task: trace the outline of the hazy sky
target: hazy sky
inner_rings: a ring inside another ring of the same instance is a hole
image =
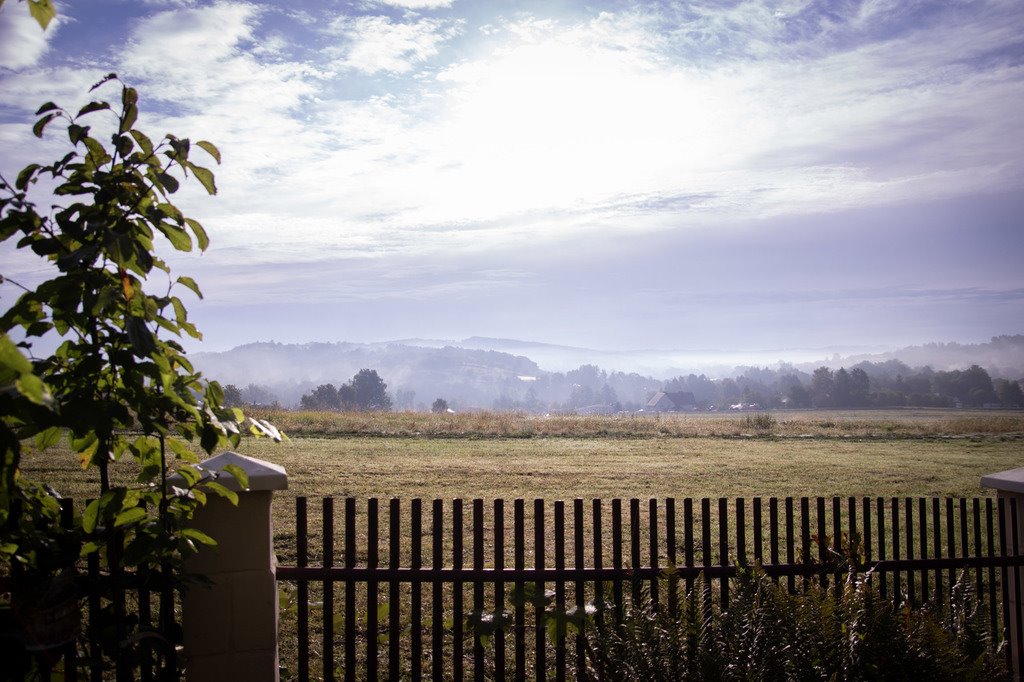
[[[747,349],[908,344],[926,341],[976,341],[1024,330],[1024,8],[1020,0],[956,1],[493,2],[462,0],[291,0],[286,3],[168,0],[69,0],[57,3],[61,18],[44,34],[29,18],[24,4],[8,0],[0,11],[0,171],[10,178],[24,164],[63,155],[57,127],[41,143],[31,136],[32,112],[47,99],[72,107],[88,101],[88,87],[111,70],[140,90],[143,130],[214,141],[224,154],[215,199],[195,192],[180,194],[179,207],[205,224],[213,243],[207,254],[171,258],[176,273],[196,277],[207,298],[190,306],[211,351],[254,340],[319,341],[498,336],[602,348]],[[29,281],[34,277],[5,245],[0,252],[0,273]]]

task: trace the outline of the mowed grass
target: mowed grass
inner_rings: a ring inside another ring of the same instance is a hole
[[[972,496],[980,494],[979,478],[988,473],[1024,466],[1024,413],[934,411],[778,412],[767,415],[706,414],[652,417],[537,417],[505,413],[453,415],[282,412],[264,415],[291,437],[282,443],[246,437],[236,451],[280,464],[289,472],[289,489],[281,497],[434,498],[532,498],[555,499],[628,497],[879,496],[905,495]],[[96,495],[95,471],[81,472],[73,455],[59,446],[42,453],[27,453],[22,464],[27,474],[77,498]],[[131,467],[113,467],[124,472],[123,482],[131,481]]]
[[[770,431],[722,435],[651,436],[642,431],[619,435],[598,435],[622,421],[614,417],[585,417],[585,424],[604,427],[577,435],[492,436],[485,429],[453,435],[396,435],[381,431],[334,437],[295,435],[281,443],[247,437],[236,451],[282,465],[289,474],[289,489],[274,496],[275,533],[283,556],[293,554],[296,496],[310,497],[310,515],[319,515],[320,497],[358,498],[361,509],[371,497],[381,500],[382,509],[390,498],[431,500],[476,499],[534,500],[690,498],[817,497],[975,497],[995,494],[980,488],[980,478],[987,474],[1024,466],[1024,441],[1021,415],[951,412],[946,415],[883,413],[799,413],[802,429],[813,423],[823,423],[818,432],[786,437]],[[60,493],[81,500],[97,495],[96,471],[83,472],[69,451],[57,446],[44,453],[27,454],[22,465],[28,476],[50,482]],[[659,418],[662,423],[703,421],[720,429],[729,424],[746,426],[744,415]],[[325,422],[383,419],[390,423],[420,419],[426,415],[322,415]],[[505,420],[509,427],[521,432],[529,422],[544,422],[543,418],[490,414],[474,419]],[[859,435],[822,433],[844,423],[857,425]],[[120,482],[131,483],[132,466],[117,467]],[[907,432],[938,420],[943,424],[913,437]],[[899,435],[873,433],[878,424],[892,424]],[[463,430],[467,422],[464,416],[441,415]],[[777,424],[797,421],[797,417],[775,414]],[[872,433],[862,432],[870,422]]]

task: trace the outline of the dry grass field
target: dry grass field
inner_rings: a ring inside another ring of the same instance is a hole
[[[808,496],[975,496],[992,494],[979,488],[980,476],[1024,465],[1024,414],[956,411],[905,411],[863,412],[778,412],[770,414],[707,414],[654,417],[539,417],[502,413],[435,415],[406,413],[348,414],[289,412],[263,414],[291,436],[282,444],[247,437],[237,451],[283,465],[289,473],[289,489],[275,498],[275,525],[282,538],[293,537],[295,496],[311,497],[311,510],[323,496],[390,499],[571,499]],[[95,494],[96,484],[79,469],[76,459],[60,447],[24,458],[26,474],[50,482],[63,493],[80,499]]]

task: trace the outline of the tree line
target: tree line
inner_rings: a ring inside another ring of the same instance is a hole
[[[374,369],[362,369],[353,376],[351,380],[337,387],[330,383],[321,385],[309,393],[302,396],[300,400],[300,408],[308,410],[351,411],[389,411],[392,407],[392,400],[387,391],[387,385]]]
[[[740,367],[736,376],[713,379],[703,374],[691,374],[662,381],[632,373],[608,372],[590,364],[564,373],[541,373],[527,382],[513,378],[496,387],[499,396],[488,406],[493,409],[532,412],[635,412],[643,409],[648,399],[658,390],[692,392],[698,409],[727,409],[735,405],[756,406],[767,409],[798,408],[844,409],[902,407],[1024,407],[1024,392],[1019,381],[995,377],[979,365],[953,370],[934,370],[930,367],[913,368],[898,359],[879,362],[865,361],[837,369],[821,366],[809,373],[786,363],[776,368]],[[311,410],[429,410],[442,413],[450,407],[457,411],[484,407],[449,395],[429,403],[414,404],[415,392],[398,388],[392,395],[376,370],[362,369],[344,385],[322,384],[302,395],[298,407]],[[271,390],[253,384],[241,389],[229,384],[223,388],[227,405],[277,405]]]
[[[809,374],[790,367],[777,370],[748,368],[737,377],[715,380],[692,374],[675,378],[665,384],[665,391],[692,391],[699,406],[705,408],[743,404],[779,408],[964,407],[994,407],[1015,408],[1024,407],[1024,394],[1020,382],[1003,378],[993,379],[987,370],[976,364],[961,370],[936,371],[929,367],[914,369],[896,359],[879,363],[861,362],[849,368],[841,367],[836,371],[822,365]]]

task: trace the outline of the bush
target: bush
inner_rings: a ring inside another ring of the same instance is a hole
[[[885,600],[863,576],[853,576],[842,589],[814,587],[804,594],[793,595],[759,571],[746,571],[735,581],[728,607],[722,610],[715,599],[703,600],[701,585],[688,596],[680,596],[677,613],[653,608],[649,598],[618,613],[606,611],[586,629],[587,677],[594,680],[642,679],[647,681],[690,679],[737,680],[873,680],[896,679],[971,680],[1009,678],[1002,653],[993,646],[993,638],[968,584],[960,583],[954,589],[950,606],[931,605],[917,610]]]

